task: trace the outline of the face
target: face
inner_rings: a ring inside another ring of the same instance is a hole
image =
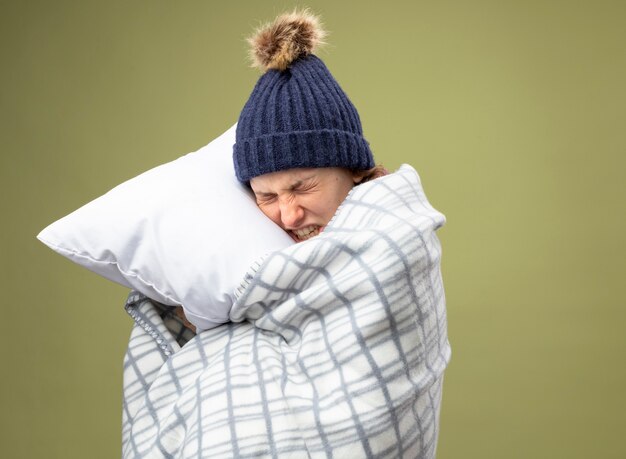
[[[352,188],[362,178],[343,168],[298,168],[261,175],[250,180],[250,184],[254,192],[258,206],[271,220],[285,230],[297,243],[318,235],[322,231],[334,215],[339,206]]]

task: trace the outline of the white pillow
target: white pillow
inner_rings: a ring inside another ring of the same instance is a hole
[[[63,256],[111,280],[138,291],[155,300],[170,305],[182,305],[189,320],[200,329],[208,329],[228,321],[229,312],[234,300],[234,291],[240,285],[247,270],[253,262],[273,251],[282,249],[294,243],[290,237],[259,210],[250,191],[236,180],[232,157],[232,147],[235,142],[236,123],[221,136],[199,150],[157,167],[119,185],[105,194],[45,228],[37,238]]]

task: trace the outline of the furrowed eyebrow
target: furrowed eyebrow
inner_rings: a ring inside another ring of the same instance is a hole
[[[291,185],[287,190],[290,191],[292,191],[302,186],[304,182],[311,180],[313,177],[313,175],[312,175],[299,180],[298,180]]]
[[[302,186],[306,182],[314,178],[314,175],[312,175],[307,177],[300,179],[294,182],[286,188],[282,189],[285,191],[293,191]],[[256,191],[253,189],[254,194],[257,196],[267,197],[268,196],[274,196],[277,194],[273,192],[263,191]]]

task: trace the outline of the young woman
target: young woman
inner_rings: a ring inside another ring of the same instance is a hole
[[[405,164],[392,174],[361,184],[386,172],[375,164],[368,143],[364,138],[358,113],[313,49],[324,37],[316,19],[305,12],[283,15],[251,38],[255,59],[265,70],[240,114],[233,151],[234,166],[238,179],[252,188],[260,209],[299,243],[269,254],[250,267],[236,293],[227,324],[200,332],[157,370],[126,379],[126,406],[141,406],[126,417],[124,457],[379,457],[434,459],[436,452],[443,374],[451,356],[440,267],[441,247],[435,232],[446,219],[428,203],[416,170]],[[158,345],[141,327],[128,351],[163,363]],[[153,382],[143,391],[146,379]]]

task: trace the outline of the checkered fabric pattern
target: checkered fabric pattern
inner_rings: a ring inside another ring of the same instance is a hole
[[[436,450],[443,374],[451,355],[446,329],[445,299],[440,269],[441,248],[435,232],[446,219],[428,203],[416,171],[406,164],[394,173],[354,188],[322,235],[272,254],[253,266],[243,280],[231,313],[232,322],[194,336],[182,348],[150,301],[139,301],[125,362],[124,389],[123,458],[175,458],[240,457],[434,458]]]

